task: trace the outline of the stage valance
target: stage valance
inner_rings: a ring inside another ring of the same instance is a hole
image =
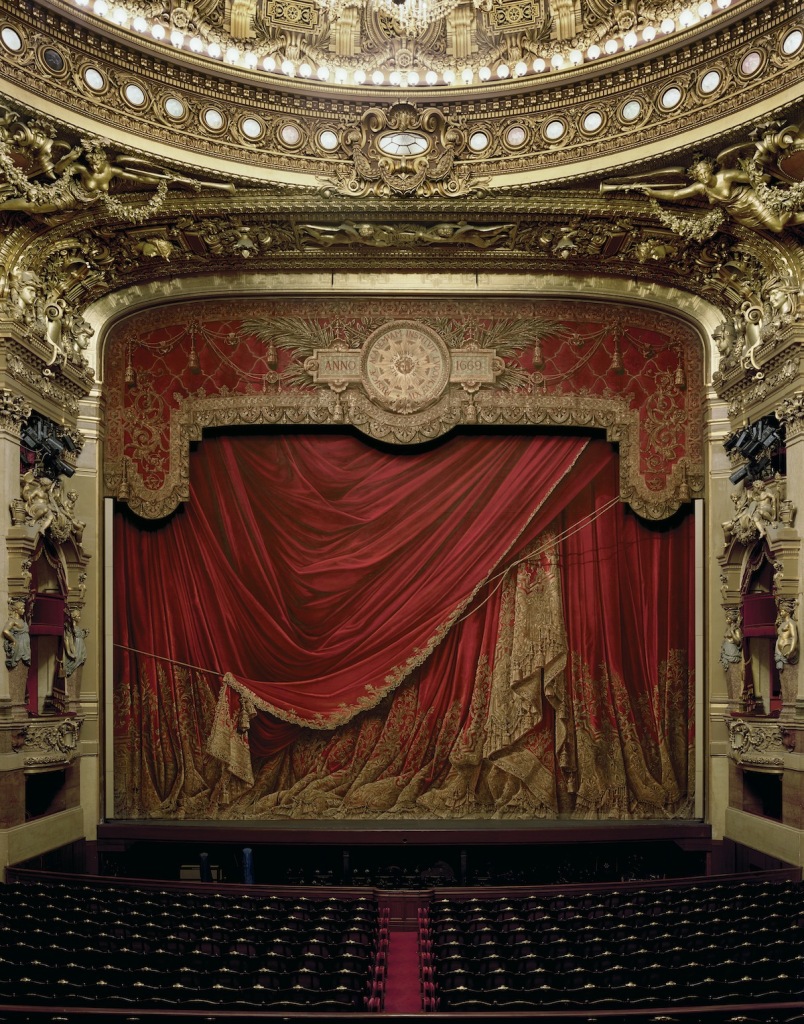
[[[108,427],[104,452],[105,489],[145,518],[163,518],[189,498],[189,447],[207,429],[254,425],[347,426],[389,444],[425,443],[462,425],[568,427],[601,431],[620,448],[620,489],[625,501],[645,518],[663,519],[703,492],[702,433],[704,395],[701,339],[684,322],[656,310],[595,301],[531,299],[302,296],[298,297],[197,301],[159,307],[116,324],[107,342],[104,374]]]

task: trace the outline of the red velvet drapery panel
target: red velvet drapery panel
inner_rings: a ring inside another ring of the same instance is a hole
[[[694,747],[694,693],[692,669],[695,648],[693,579],[694,539],[692,514],[673,525],[649,524],[620,509],[617,514],[601,517],[562,541],[561,571],[570,664],[568,686],[577,739],[575,807],[627,815],[636,804],[661,810],[691,794]],[[618,492],[614,476],[599,472],[593,486],[568,503],[562,517],[565,524],[575,523]]]
[[[364,760],[359,782],[365,790],[369,763],[372,787],[414,788],[417,804],[440,815],[459,801],[523,808],[523,792],[549,812],[565,812],[568,802],[591,814],[630,813],[635,803],[676,810],[687,794],[687,764],[667,744],[667,730],[682,729],[687,753],[690,643],[690,529],[685,523],[671,531],[648,527],[619,505],[567,539],[552,538],[617,497],[616,457],[607,444],[571,437],[457,436],[427,451],[386,453],[350,436],[301,434],[207,438],[193,460],[191,501],[167,523],[148,527],[120,512],[115,539],[115,610],[119,689],[126,711],[117,718],[121,732],[143,732],[137,759],[155,791],[172,788],[160,811],[181,806],[190,748],[206,747],[247,787],[259,787],[239,750],[248,734],[249,761],[271,765],[271,785],[298,788],[305,770],[320,778],[348,774],[345,759]],[[193,703],[173,719],[181,737],[171,743],[136,717],[171,700],[158,680],[171,676],[170,663],[206,667],[228,680],[204,677]],[[365,726],[404,702],[412,731],[380,765],[381,742]],[[222,795],[195,758],[194,794],[208,787],[211,804]],[[467,796],[465,764],[484,766],[474,773],[472,800]],[[165,770],[166,744],[184,767]],[[433,809],[427,791],[451,794]],[[301,754],[315,736],[315,757]],[[220,738],[231,731],[231,756]]]

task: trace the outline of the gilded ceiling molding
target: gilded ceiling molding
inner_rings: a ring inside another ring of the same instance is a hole
[[[76,310],[116,289],[203,274],[231,274],[244,270],[273,274],[377,272],[444,273],[446,255],[451,272],[551,275],[624,278],[698,294],[728,311],[755,294],[752,305],[761,304],[758,281],[792,280],[795,255],[786,238],[767,240],[737,225],[703,242],[686,241],[652,220],[642,200],[555,191],[524,199],[486,197],[407,199],[402,207],[378,198],[343,198],[341,210],[323,196],[269,197],[259,190],[189,197],[172,188],[159,211],[142,223],[125,219],[102,203],[60,213],[55,224],[41,223],[49,219],[10,212],[16,266],[39,281],[46,294]],[[149,193],[120,193],[117,201],[136,211]],[[64,323],[80,324],[72,312]]]
[[[620,154],[667,152],[694,125],[708,125],[707,135],[734,131],[735,118],[800,100],[804,68],[799,51],[787,52],[785,40],[801,22],[798,5],[782,0],[714,29],[706,41],[680,44],[671,55],[648,47],[642,60],[587,65],[554,79],[496,83],[470,89],[411,89],[389,93],[367,87],[339,92],[311,80],[292,84],[226,68],[216,74],[189,55],[140,52],[123,33],[115,42],[83,26],[78,31],[68,19],[52,13],[44,22],[31,7],[0,0],[0,18],[17,32],[22,44],[18,52],[3,53],[3,76],[21,100],[45,99],[68,118],[76,114],[98,125],[96,131],[155,152],[156,146],[184,150],[196,165],[222,169],[226,161],[237,161],[243,173],[259,179],[290,171],[311,181],[349,168],[352,136],[368,109],[389,109],[400,96],[422,108],[444,104],[449,123],[466,137],[466,146],[452,151],[457,170],[494,179],[494,185],[548,168],[565,176],[594,152],[596,164]]]

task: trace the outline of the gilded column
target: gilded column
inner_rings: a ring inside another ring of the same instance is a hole
[[[10,510],[20,495],[20,429],[32,410],[23,397],[0,387],[0,508],[5,510],[4,536],[6,541],[0,552],[0,610],[3,615],[6,663],[0,674],[0,717],[20,711],[20,699],[24,708],[25,679],[28,666],[25,659],[16,655],[22,654],[24,611],[19,612],[18,602],[26,596],[30,578],[23,560],[16,559],[9,549]]]

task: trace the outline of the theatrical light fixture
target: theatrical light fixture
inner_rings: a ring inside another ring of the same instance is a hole
[[[385,14],[400,35],[412,38],[420,36],[432,23],[442,20],[458,6],[461,0],[356,0],[318,0],[320,6],[326,10],[333,23],[340,19],[347,8],[360,7],[372,8]]]
[[[22,462],[29,466],[32,460],[39,468],[39,474],[53,478],[64,476],[71,479],[76,469],[64,459],[65,452],[72,454],[78,451],[75,443],[66,433],[62,434],[56,424],[46,418],[33,414],[21,432]]]
[[[233,66],[255,71],[259,67],[268,72],[295,77],[298,57],[276,49],[276,43],[255,39],[244,49],[241,40],[227,35],[220,25],[207,23],[197,9],[194,14],[195,34],[190,34],[176,26],[164,26],[162,11],[144,15],[139,0],[118,0],[112,7],[112,0],[72,0],[80,8],[90,10],[98,17],[143,35],[148,34],[159,44],[180,50],[186,48]],[[493,76],[504,81],[512,74],[517,78],[550,70],[560,73],[568,64],[578,67],[585,59],[596,60],[603,52],[610,56],[651,43],[659,34],[668,35],[695,26],[730,6],[733,0],[706,0],[680,11],[680,0],[660,0],[650,12],[650,19],[637,34],[635,27],[611,25],[608,30],[611,35],[601,37],[583,52],[586,40],[583,35],[567,41],[562,53],[546,53],[536,58],[530,69],[523,61],[508,66],[500,49],[489,49],[483,61],[489,64],[493,53]],[[385,31],[400,39],[419,40],[435,23],[446,20],[458,7],[472,6],[476,24],[492,17],[493,0],[472,0],[471,5],[463,4],[463,0],[316,0],[325,20],[332,26],[362,13],[383,18]],[[395,82],[386,68],[382,82],[373,84],[407,88],[424,85],[432,87],[438,84],[449,87],[460,79],[466,86],[475,84],[460,77],[460,68],[444,66],[440,59],[438,68],[422,68],[416,83],[406,79]],[[326,81],[331,77],[310,61],[311,73]],[[354,78],[334,75],[335,85],[348,87]],[[505,67],[509,74],[500,74],[500,67]]]
[[[723,443],[724,450],[732,457],[738,456],[748,460],[742,465],[737,467],[729,477],[730,482],[735,485],[743,481],[750,482],[764,477],[772,467],[772,456],[783,443],[782,427],[771,418],[763,418],[753,424],[746,424],[728,436]]]

